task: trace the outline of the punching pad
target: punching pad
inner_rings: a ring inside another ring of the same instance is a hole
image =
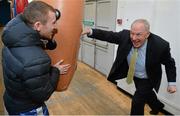
[[[57,43],[57,45],[56,49],[52,50],[48,50],[47,52],[51,58],[52,62],[52,66],[53,65],[62,59],[64,60],[63,64],[70,64],[71,66],[68,71],[68,73],[64,75],[60,75],[60,79],[57,87],[57,91],[62,91],[67,89],[73,76],[75,71],[77,67],[77,62],[78,54],[80,43],[80,38],[82,30],[82,24],[83,10],[84,0],[41,0],[51,5],[55,8],[61,11],[61,16],[59,20],[57,22],[58,32],[54,37]]]

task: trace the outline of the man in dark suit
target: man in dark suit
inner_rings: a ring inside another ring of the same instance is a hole
[[[147,20],[143,19],[136,19],[132,24],[130,30],[123,30],[119,32],[106,31],[97,29],[92,29],[88,28],[83,30],[82,35],[87,34],[89,37],[104,41],[109,41],[107,42],[118,44],[117,55],[112,67],[109,75],[107,79],[115,84],[115,80],[120,79],[127,77],[130,61],[132,55],[134,51],[134,49],[138,49],[138,54],[135,66],[135,71],[133,76],[136,89],[135,93],[132,98],[131,115],[144,115],[144,107],[146,102],[152,109],[151,114],[158,114],[159,110],[161,110],[165,105],[159,101],[153,89],[154,89],[158,92],[160,86],[162,75],[162,70],[161,65],[162,63],[165,67],[168,83],[167,91],[170,93],[176,92],[176,72],[175,61],[171,56],[169,43],[158,36],[150,32],[150,26]]]

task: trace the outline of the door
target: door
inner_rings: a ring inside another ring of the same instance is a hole
[[[109,31],[115,31],[116,11],[117,6],[116,6],[117,1],[115,0],[98,0],[97,2],[96,19],[96,27],[97,29],[101,29]],[[96,69],[101,72],[107,76],[108,75],[110,70],[113,63],[114,53],[114,44],[113,44],[106,42],[98,40],[96,40],[95,45],[95,69]]]

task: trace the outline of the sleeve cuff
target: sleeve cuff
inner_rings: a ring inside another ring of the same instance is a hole
[[[171,86],[176,86],[176,82],[168,82],[168,85]]]
[[[93,34],[93,30],[91,28],[90,30],[90,33],[87,35],[90,36]]]

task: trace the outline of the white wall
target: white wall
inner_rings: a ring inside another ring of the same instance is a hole
[[[117,15],[117,19],[122,19],[122,25],[118,25],[117,23],[116,27],[116,31],[119,31],[123,29],[129,29],[131,24],[134,20],[135,19],[140,18],[144,18],[148,20],[149,20],[150,24],[151,24],[152,17],[153,13],[154,2],[153,1],[155,0],[118,0]],[[117,50],[117,46],[116,45],[115,50]],[[116,55],[116,51],[114,55],[115,57]]]
[[[171,52],[173,57],[175,58],[177,70],[177,87],[179,91],[180,89],[180,81],[178,77],[180,76],[180,57],[178,54],[180,47],[180,1],[178,0],[163,0],[159,1],[156,1],[155,4],[155,9],[153,17],[154,17],[152,25],[152,31],[156,33],[162,37],[166,40],[170,42],[171,48]],[[164,77],[162,81],[161,87],[158,95],[161,100],[168,104],[168,108],[167,106],[166,109],[171,111],[175,113],[176,114],[180,114],[180,105],[179,107],[180,101],[180,92],[177,91],[175,94],[170,94],[166,92],[167,83],[165,71],[164,70],[163,77]]]
[[[175,58],[177,70],[177,91],[175,94],[171,94],[167,93],[166,89],[167,87],[167,81],[165,71],[163,73],[163,77],[159,93],[158,94],[159,99],[166,104],[165,109],[170,112],[174,114],[180,114],[180,105],[179,107],[180,101],[180,92],[179,94],[180,86],[180,81],[178,77],[180,76],[180,57],[178,54],[180,47],[180,0],[118,0],[117,19],[123,19],[123,21],[122,25],[116,25],[116,31],[119,31],[125,28],[128,29],[130,28],[130,23],[131,25],[132,21],[138,18],[144,18],[148,20],[149,20],[151,27],[151,32],[152,32],[160,36],[166,40],[170,42],[172,56]],[[120,85],[132,94],[132,90],[134,90],[133,85],[130,89],[126,84],[123,85],[124,81],[120,81]],[[117,45],[116,48],[114,49],[117,49]]]

